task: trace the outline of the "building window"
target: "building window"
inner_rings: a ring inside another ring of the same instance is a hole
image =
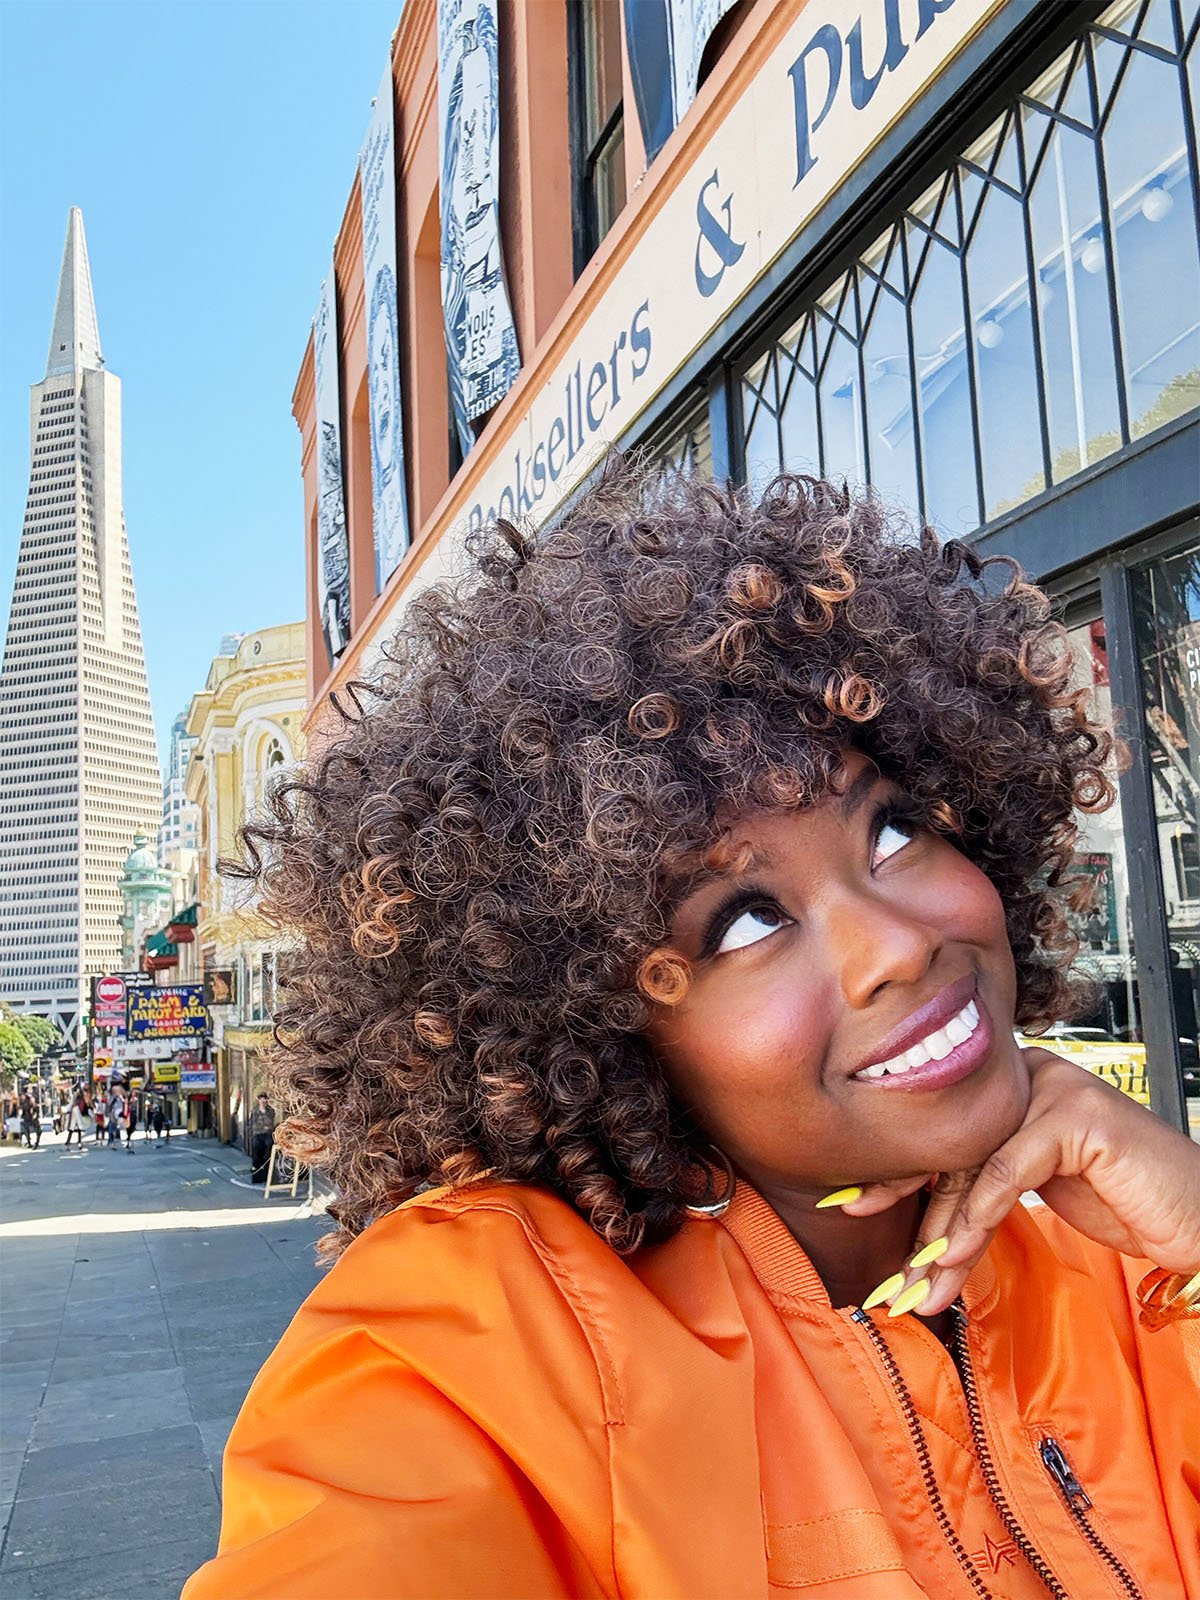
[[[647,448],[650,459],[657,472],[657,481],[662,484],[679,474],[710,479],[712,475],[712,436],[707,404],[703,404],[694,411],[667,436],[650,441]]]
[[[1177,552],[1142,564],[1133,574],[1133,592],[1143,691],[1145,739],[1149,757],[1167,916],[1169,972],[1180,1052],[1185,1070],[1200,1073],[1200,853],[1196,844],[1200,830],[1200,543],[1193,541]]]
[[[568,0],[575,276],[579,275],[622,209],[626,201],[622,79],[622,23],[621,0]]]
[[[872,485],[951,533],[969,533],[1200,404],[1200,242],[1193,196],[1199,183],[1190,125],[1200,73],[1196,20],[1187,27],[1174,0],[1122,1],[1103,16],[833,282],[817,295],[741,377],[742,439],[747,479],[756,486],[782,468],[811,470]]]

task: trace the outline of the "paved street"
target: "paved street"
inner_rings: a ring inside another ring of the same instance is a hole
[[[248,1185],[249,1164],[241,1152],[177,1135],[161,1147],[137,1134],[132,1153],[87,1146],[82,1155],[45,1133],[39,1150],[0,1146],[0,1527],[0,1592],[6,1600],[176,1600],[183,1580],[215,1549],[219,1520],[220,1461],[227,1434],[253,1376],[317,1277],[311,1246],[327,1224],[307,1204],[271,1198]]]

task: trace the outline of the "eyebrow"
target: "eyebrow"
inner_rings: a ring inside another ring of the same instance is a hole
[[[840,808],[845,819],[851,820],[866,800],[879,781],[881,774],[874,766],[867,766],[859,774],[840,801]]]
[[[675,915],[698,893],[716,881],[736,883],[758,872],[771,870],[776,862],[769,851],[751,849],[749,860],[738,871],[722,870],[709,866],[700,866],[688,877],[676,885],[671,914]],[[874,766],[867,766],[859,774],[839,801],[839,808],[847,821],[852,820],[883,776]]]
[[[758,872],[771,869],[774,865],[774,859],[768,851],[751,849],[748,859],[736,870],[730,869],[724,870],[711,866],[700,866],[688,877],[676,885],[671,914],[675,915],[699,892],[718,882],[735,884]]]

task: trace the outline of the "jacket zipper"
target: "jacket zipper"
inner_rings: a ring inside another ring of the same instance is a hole
[[[970,1428],[976,1456],[990,1497],[1008,1534],[1055,1600],[1070,1600],[1069,1595],[1019,1524],[1006,1499],[992,1457],[984,1427],[967,1339],[967,1316],[960,1303],[951,1307],[955,1319],[954,1352],[965,1394]]]
[[[1046,1469],[1059,1489],[1071,1514],[1084,1537],[1096,1553],[1110,1568],[1131,1600],[1142,1600],[1141,1591],[1127,1568],[1097,1534],[1086,1515],[1092,1503],[1073,1471],[1063,1449],[1057,1440],[1046,1436],[1040,1443],[1039,1454]]]
[[[911,1395],[889,1346],[866,1312],[857,1308],[851,1315],[851,1320],[863,1327],[874,1347],[897,1395],[914,1448],[926,1493],[936,1522],[951,1551],[957,1560],[973,1591],[982,1600],[993,1600],[991,1593],[973,1564],[954,1528],[941,1496],[928,1445]],[[1056,1594],[1063,1600],[1069,1599],[1061,1589]]]

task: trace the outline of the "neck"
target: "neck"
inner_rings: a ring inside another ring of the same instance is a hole
[[[823,1212],[814,1210],[816,1196],[764,1186],[758,1190],[787,1227],[819,1275],[835,1307],[857,1305],[886,1278],[902,1269],[913,1248],[924,1207],[924,1198],[921,1192],[908,1197],[886,1210],[869,1217],[850,1217],[838,1210]]]

